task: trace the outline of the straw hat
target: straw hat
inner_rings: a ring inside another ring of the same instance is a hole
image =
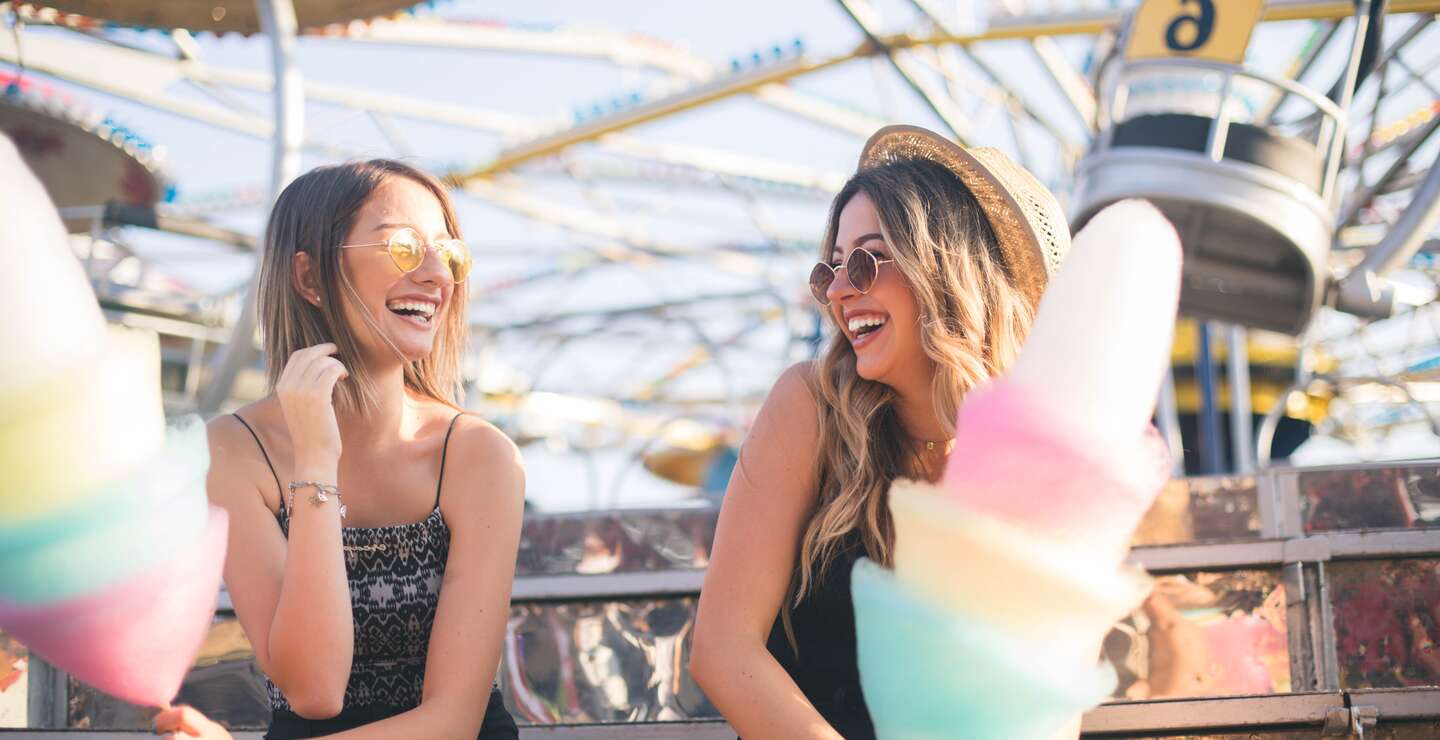
[[[1048,280],[1058,268],[1070,246],[1070,231],[1063,212],[1054,195],[1028,172],[999,150],[992,148],[964,148],[929,130],[908,124],[883,127],[868,140],[861,153],[858,170],[863,171],[895,162],[923,159],[938,163],[955,173],[977,199],[996,235],[1011,276],[1033,305],[1037,305]]]

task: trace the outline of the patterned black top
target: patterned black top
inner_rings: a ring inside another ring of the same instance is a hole
[[[265,682],[273,717],[269,738],[302,737],[339,731],[382,719],[419,706],[422,694],[427,652],[449,551],[450,533],[439,505],[449,438],[459,414],[449,423],[442,449],[441,468],[432,512],[421,522],[370,528],[342,528],[342,537],[354,626],[352,670],[345,691],[341,716],[317,722],[300,718],[268,675]],[[515,725],[501,702],[498,690],[493,689],[480,738],[515,737]],[[283,533],[288,537],[289,514],[285,506],[284,488],[276,474],[276,484],[281,487],[280,508],[276,516]],[[243,419],[236,415],[255,438],[268,465],[270,460],[258,436]]]
[[[372,528],[343,528],[342,535],[354,626],[354,651],[351,672],[344,696],[344,706],[383,704],[415,707],[420,703],[428,644],[449,548],[449,531],[437,504],[428,516],[418,523]],[[272,709],[294,711],[279,689],[267,678],[266,687]],[[287,538],[289,518],[281,502],[280,525]]]

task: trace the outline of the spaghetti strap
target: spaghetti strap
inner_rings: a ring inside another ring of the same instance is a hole
[[[237,413],[233,413],[232,415],[244,426],[256,442],[259,449],[266,463],[269,468],[276,483],[279,497],[279,503],[280,511],[283,513],[285,509],[285,502],[284,489],[279,480],[278,475],[264,446],[255,430]]]
[[[447,430],[442,446],[442,454],[440,471],[437,482],[437,486],[434,507],[438,508],[440,501],[441,490],[444,476],[446,459],[448,452],[448,443],[456,423],[460,417],[464,415],[464,412],[459,412],[452,419]]]

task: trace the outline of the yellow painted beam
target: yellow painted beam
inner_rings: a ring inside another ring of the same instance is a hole
[[[880,49],[867,42],[847,54],[820,60],[801,58],[778,62],[747,73],[726,76],[658,100],[533,139],[501,152],[494,160],[468,174],[467,179],[488,177],[541,157],[550,156],[570,147],[661,118],[839,65],[854,59],[880,53]],[[1118,25],[1125,16],[1121,10],[1043,16],[1030,16],[995,20],[984,33],[967,35],[942,33],[921,37],[900,34],[882,39],[882,43],[892,49],[934,45],[963,44],[1011,39],[1031,39],[1040,37],[1095,34]],[[1353,15],[1354,5],[1347,0],[1280,1],[1267,4],[1261,22],[1315,19],[1337,20]],[[1389,13],[1440,13],[1440,0],[1392,0]]]
[[[495,160],[471,173],[469,177],[484,177],[513,168],[530,160],[551,155],[573,145],[595,140],[606,135],[740,94],[751,92],[768,85],[832,67],[862,55],[858,52],[827,59],[819,60],[802,57],[773,63],[745,73],[733,74],[683,90],[669,96],[633,107],[526,142],[501,152]]]

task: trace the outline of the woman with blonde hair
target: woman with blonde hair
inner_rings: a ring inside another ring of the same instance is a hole
[[[864,147],[857,172],[834,199],[809,287],[836,330],[822,359],[792,366],[776,382],[746,440],[725,497],[700,603],[691,669],[697,681],[734,728],[747,738],[862,738],[875,736],[859,683],[849,580],[852,565],[861,555],[888,567],[894,539],[885,493],[896,477],[939,481],[955,431],[956,412],[967,391],[1005,371],[1020,352],[1044,287],[1069,243],[1069,231],[1053,195],[997,150],[966,150],[927,130],[894,125],[877,132]]]
[[[267,739],[340,734],[345,737],[518,737],[515,726],[494,688],[522,520],[524,477],[517,449],[502,433],[459,406],[467,318],[465,281],[471,264],[448,193],[437,180],[402,162],[374,160],[316,169],[292,182],[277,199],[266,232],[258,305],[272,394],[210,422],[209,497],[230,513],[230,542],[224,577],[236,611],[265,676],[273,717]]]

